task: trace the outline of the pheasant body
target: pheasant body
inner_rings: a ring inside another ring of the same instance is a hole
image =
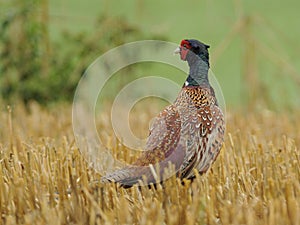
[[[148,183],[153,183],[157,182],[157,177],[153,169],[153,165],[159,164],[159,176],[162,177],[164,170],[168,167],[170,163],[174,165],[177,177],[182,178],[194,178],[194,169],[196,169],[200,174],[206,172],[217,157],[223,144],[225,125],[224,116],[219,106],[213,89],[210,85],[208,79],[208,71],[209,67],[208,56],[208,46],[196,40],[182,40],[179,51],[182,60],[188,61],[190,68],[190,73],[178,96],[173,104],[165,108],[155,119],[149,134],[144,153],[138,158],[136,162],[132,165],[116,171],[102,178],[104,182],[111,181],[118,182],[125,187],[129,187],[146,177]]]

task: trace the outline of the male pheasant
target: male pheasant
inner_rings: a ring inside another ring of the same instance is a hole
[[[196,169],[201,174],[207,171],[215,160],[219,153],[223,143],[225,126],[224,116],[215,96],[214,90],[208,80],[209,60],[208,45],[193,39],[184,39],[174,53],[179,53],[182,60],[187,61],[189,66],[189,74],[177,98],[173,104],[166,107],[155,119],[153,124],[146,144],[145,151],[137,160],[134,164],[107,175],[102,178],[102,182],[117,182],[125,187],[129,187],[146,178],[148,184],[157,182],[158,177],[163,177],[164,171],[171,163],[175,169],[177,177],[190,179],[194,178],[194,171]],[[157,162],[159,166],[158,174],[157,171]]]

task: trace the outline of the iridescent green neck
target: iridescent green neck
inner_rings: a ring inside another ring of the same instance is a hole
[[[208,74],[209,67],[209,63],[198,56],[195,55],[195,56],[188,59],[188,63],[190,68],[189,75],[185,83],[185,86],[194,86],[205,85],[209,85]]]

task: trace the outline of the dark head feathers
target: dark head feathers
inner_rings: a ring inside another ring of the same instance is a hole
[[[193,39],[188,39],[190,40],[186,40],[190,43],[191,48],[190,50],[194,52],[196,54],[201,56],[202,55],[203,55],[208,59],[209,56],[208,49],[210,46],[203,43],[197,40]]]

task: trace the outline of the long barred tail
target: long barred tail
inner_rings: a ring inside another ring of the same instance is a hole
[[[115,182],[119,183],[122,187],[127,188],[132,187],[132,186],[140,181],[145,181],[146,183],[147,184],[160,182],[160,178],[156,172],[154,168],[154,166],[150,165],[151,166],[138,167],[130,166],[116,171],[101,178],[101,183]]]
[[[101,178],[101,183],[115,182],[119,183],[123,187],[127,188],[131,187],[135,184],[139,183],[139,181],[146,185],[158,183],[163,181],[163,179],[167,178],[173,175],[178,172],[183,162],[185,154],[185,149],[184,144],[178,144],[170,156],[161,162],[154,164],[150,164],[146,166],[129,166],[122,169],[116,171]]]

